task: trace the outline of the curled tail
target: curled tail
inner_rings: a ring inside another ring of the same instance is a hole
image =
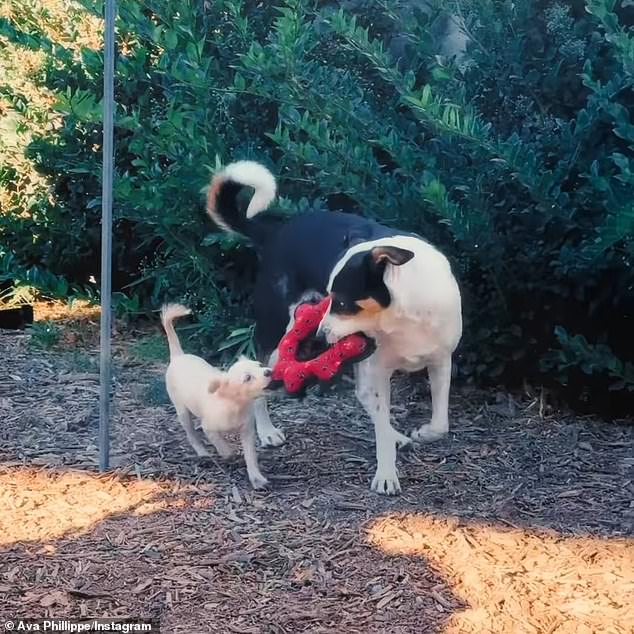
[[[173,321],[176,319],[190,314],[191,310],[181,304],[164,304],[161,310],[161,321],[167,336],[170,355],[170,359],[183,354],[183,350],[180,344],[178,337],[174,328]]]
[[[251,237],[251,219],[261,212],[265,211],[275,198],[277,189],[274,176],[267,168],[260,164],[252,161],[239,161],[230,164],[214,176],[207,191],[207,212],[214,222],[223,230],[239,233]],[[255,190],[244,216],[240,211],[237,202],[237,197],[242,187],[250,187]]]

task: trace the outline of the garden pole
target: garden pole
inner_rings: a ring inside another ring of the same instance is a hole
[[[105,0],[104,63],[103,126],[102,212],[101,255],[101,279],[100,352],[100,408],[99,431],[99,467],[102,472],[109,468],[111,367],[111,313],[112,219],[113,178],[113,121],[114,99],[114,50],[115,28],[116,0]]]

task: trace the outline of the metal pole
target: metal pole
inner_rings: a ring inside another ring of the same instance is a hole
[[[103,130],[102,211],[101,256],[101,298],[100,339],[100,408],[99,431],[99,466],[101,471],[107,470],[109,466],[110,397],[111,383],[111,284],[113,165],[113,121],[114,99],[114,52],[116,0],[106,0],[105,7],[104,58]]]

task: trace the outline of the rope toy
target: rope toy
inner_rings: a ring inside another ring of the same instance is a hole
[[[341,339],[314,358],[307,360],[299,360],[300,345],[314,335],[330,304],[330,297],[326,297],[318,303],[302,303],[295,309],[293,326],[282,338],[278,346],[278,359],[272,370],[272,383],[283,386],[290,395],[301,396],[310,384],[319,383],[323,386],[337,377],[349,364],[365,359],[375,351],[376,346],[372,339],[361,333],[351,334]]]

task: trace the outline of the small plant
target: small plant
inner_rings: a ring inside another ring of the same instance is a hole
[[[153,406],[161,406],[170,404],[170,400],[166,390],[164,377],[154,377],[149,383],[145,385],[140,395],[141,399],[146,405]]]
[[[33,287],[25,285],[23,286],[9,286],[3,289],[3,285],[0,281],[0,308],[4,306],[8,308],[33,304],[37,297],[37,291]]]
[[[155,334],[143,336],[132,343],[127,351],[127,353],[132,359],[142,363],[167,363],[169,359],[169,353],[164,334]]]
[[[238,328],[232,331],[227,338],[217,349],[218,352],[223,352],[230,351],[233,356],[237,356],[244,355],[252,359],[256,358],[256,352],[254,336],[254,324],[247,327]]]
[[[50,350],[59,344],[61,336],[61,328],[52,321],[39,321],[33,323],[28,327],[28,331],[31,336],[30,343],[36,347]]]
[[[115,292],[112,296],[112,304],[115,315],[121,319],[133,318],[142,314],[146,311],[142,308],[140,296],[134,294],[130,294],[128,295],[122,292]]]
[[[99,357],[93,354],[93,355],[84,352],[74,351],[70,353],[67,353],[65,357],[68,365],[72,370],[73,372],[95,374],[99,373]]]

